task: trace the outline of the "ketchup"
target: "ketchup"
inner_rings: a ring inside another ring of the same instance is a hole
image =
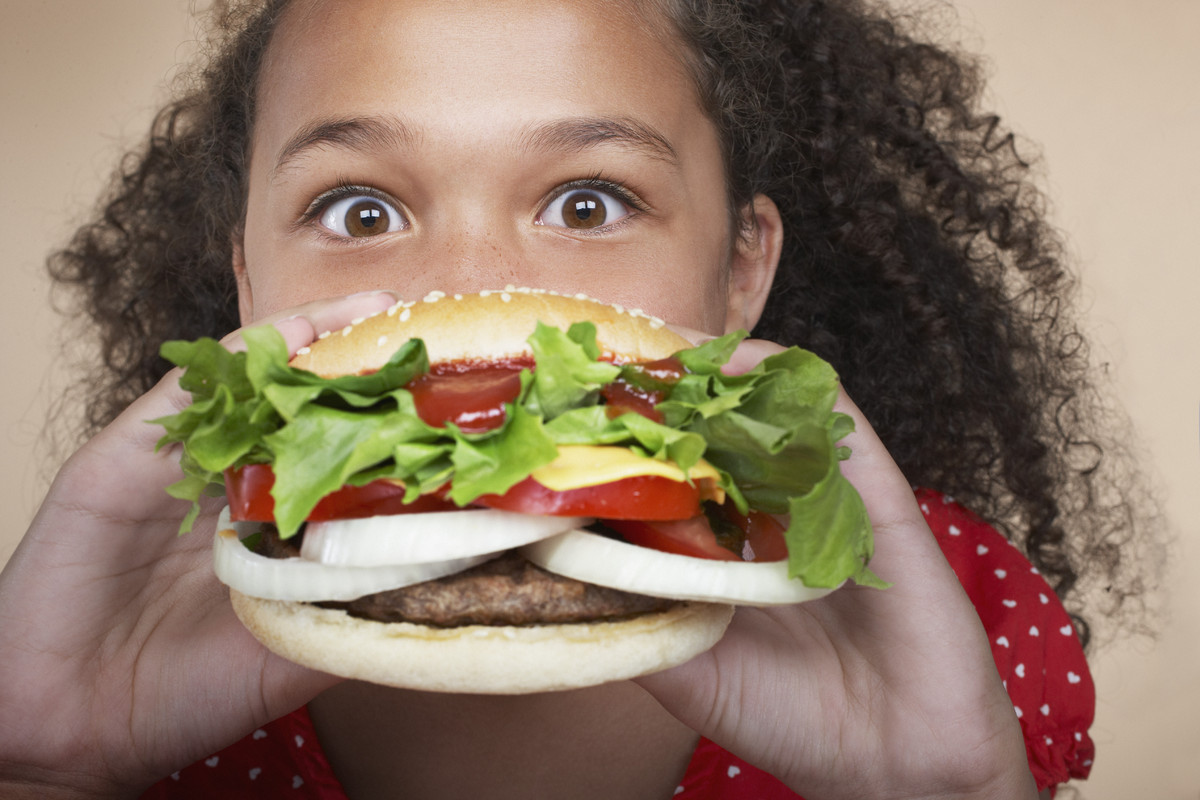
[[[655,407],[670,395],[671,390],[685,372],[683,365],[673,356],[655,361],[624,365],[618,379],[603,388],[601,392],[608,406],[607,414],[611,418],[632,411],[660,423],[664,420]]]
[[[515,402],[520,390],[520,370],[532,366],[532,359],[513,359],[504,361],[475,362],[467,361],[441,363],[433,366],[430,371],[412,380],[406,387],[413,395],[417,413],[426,424],[440,427],[451,421],[466,433],[480,433],[499,427],[505,420],[505,403]]]
[[[520,370],[533,367],[533,358],[517,358],[498,361],[454,361],[434,365],[429,372],[414,379],[405,387],[412,393],[418,415],[427,424],[438,427],[452,422],[466,433],[480,433],[499,427],[505,420],[505,404],[515,401],[520,391]],[[674,356],[652,362],[624,365],[618,378],[601,390],[611,419],[631,411],[661,423],[662,416],[654,407],[669,396],[671,389],[684,373],[683,365]]]

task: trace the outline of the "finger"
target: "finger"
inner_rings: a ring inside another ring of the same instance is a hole
[[[253,326],[272,324],[285,337],[290,355],[294,355],[298,349],[311,343],[323,334],[359,322],[368,317],[385,311],[394,305],[398,299],[394,293],[387,291],[372,291],[331,299],[318,300],[256,321]],[[222,343],[233,352],[245,349],[244,340],[239,329],[223,339]]]

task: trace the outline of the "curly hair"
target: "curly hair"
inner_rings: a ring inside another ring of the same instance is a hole
[[[979,64],[947,47],[919,38],[910,19],[854,0],[657,0],[685,47],[688,66],[724,145],[730,209],[741,209],[759,192],[773,198],[783,214],[787,241],[776,280],[755,335],[804,346],[829,360],[910,481],[952,494],[1002,529],[1023,550],[1075,613],[1095,594],[1104,601],[1088,610],[1088,620],[1110,619],[1146,590],[1144,574],[1123,553],[1142,520],[1134,482],[1120,472],[1127,456],[1100,436],[1109,412],[1091,382],[1090,356],[1070,310],[1076,285],[1030,169],[996,116],[978,108],[983,81]],[[230,253],[244,213],[246,170],[258,75],[264,52],[288,0],[261,0],[219,7],[216,29],[225,33],[189,89],[158,115],[145,148],[127,157],[99,216],[50,261],[54,279],[72,288],[99,335],[101,358],[87,409],[88,430],[99,429],[167,372],[157,350],[165,339],[223,335],[239,324]],[[1080,634],[1086,642],[1090,628],[1077,613]]]

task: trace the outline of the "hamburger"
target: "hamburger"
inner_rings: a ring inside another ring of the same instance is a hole
[[[399,687],[435,691],[515,693],[568,689],[637,676],[684,662],[719,641],[736,605],[794,603],[821,596],[848,580],[879,587],[868,567],[872,532],[860,497],[838,469],[848,451],[837,442],[853,429],[849,416],[833,411],[838,379],[829,364],[796,347],[771,357],[745,374],[730,376],[720,370],[746,333],[728,334],[695,347],[651,316],[582,297],[510,288],[471,295],[431,294],[324,335],[290,359],[281,336],[269,325],[245,330],[246,351],[232,354],[212,339],[164,344],[163,356],[184,369],[180,385],[194,396],[191,407],[157,422],[167,429],[158,446],[181,443],[184,478],[168,491],[194,503],[180,530],[189,530],[203,494],[224,493],[228,502],[215,536],[214,563],[242,623],[269,649],[295,662],[339,675]]]

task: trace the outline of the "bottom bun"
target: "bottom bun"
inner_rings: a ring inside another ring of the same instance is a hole
[[[678,665],[709,649],[721,638],[734,613],[732,606],[704,603],[682,603],[667,611],[622,621],[521,627],[469,626],[443,629],[408,623],[382,623],[351,617],[345,612],[303,603],[259,599],[231,590],[234,611],[249,631],[270,650],[296,663],[340,676],[396,687],[427,691],[493,694],[518,694],[573,689],[639,676]]]

